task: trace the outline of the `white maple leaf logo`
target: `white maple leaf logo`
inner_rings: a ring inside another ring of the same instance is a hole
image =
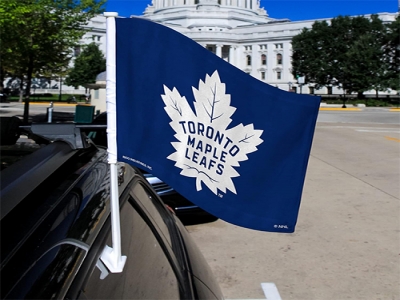
[[[236,190],[232,178],[240,176],[234,167],[240,167],[239,162],[247,160],[247,154],[258,150],[257,146],[264,141],[260,138],[263,130],[255,130],[253,124],[246,125],[240,124],[233,128],[227,129],[232,120],[231,117],[236,110],[235,107],[230,106],[230,95],[225,93],[225,84],[220,81],[219,73],[215,71],[211,77],[207,74],[204,82],[200,80],[198,89],[192,87],[195,100],[194,104],[196,113],[193,112],[185,97],[181,96],[176,88],[170,89],[164,85],[164,95],[161,96],[165,104],[164,108],[171,119],[170,125],[176,133],[175,138],[179,141],[171,143],[176,151],[166,158],[176,162],[175,166],[181,168],[181,175],[196,178],[196,188],[199,192],[202,188],[202,181],[214,194],[218,195],[218,189],[225,194],[227,189],[236,194]]]

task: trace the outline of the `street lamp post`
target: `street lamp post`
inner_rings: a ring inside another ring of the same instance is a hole
[[[62,97],[62,78],[60,75],[59,81],[60,85],[59,90],[59,101],[61,101]]]

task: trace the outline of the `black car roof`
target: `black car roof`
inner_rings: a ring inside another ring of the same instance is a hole
[[[4,217],[30,193],[56,170],[76,153],[76,151],[72,149],[70,145],[65,142],[55,142],[29,155],[29,159],[19,161],[10,167],[2,171],[0,180],[1,192],[0,190],[1,208],[1,220]]]
[[[85,139],[80,133],[80,129],[73,124],[34,124],[30,126],[20,126],[20,128],[26,131],[32,139],[44,143],[48,144],[40,148],[3,170],[2,170],[0,178],[1,220],[28,195],[48,177],[56,171],[60,166],[68,161],[77,151],[77,149],[84,149],[90,148]],[[14,149],[8,145],[8,153],[13,154]],[[2,158],[4,155],[2,148]],[[11,134],[7,131],[7,135]]]

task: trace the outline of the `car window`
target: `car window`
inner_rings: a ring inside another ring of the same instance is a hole
[[[166,221],[170,220],[170,216],[167,216],[168,212],[165,209],[164,204],[159,201],[157,197],[146,188],[143,184],[139,182],[132,187],[132,194],[135,198],[136,202],[140,203],[142,207],[147,213],[147,214],[162,233],[169,244],[171,245],[171,236],[170,231],[167,225]]]
[[[85,256],[85,252],[83,249],[67,243],[62,244],[54,247],[45,253],[28,268],[25,273],[21,272],[21,276],[13,287],[11,291],[4,290],[3,286],[2,295],[2,299],[42,299],[59,298],[63,291],[63,286],[70,277],[70,274],[73,273],[77,263]],[[9,278],[6,275],[2,277],[2,285],[6,282],[6,288],[8,283]],[[7,274],[12,274],[14,273],[8,272]]]
[[[109,273],[102,281],[100,278],[100,272],[98,268],[94,268],[94,270],[83,289],[84,295],[89,299],[180,299],[180,287],[179,282],[161,245],[148,225],[133,207],[130,203],[134,201],[131,197],[123,206],[121,210],[121,230],[122,254],[128,256],[124,269],[122,273]],[[111,247],[111,230],[106,243]]]

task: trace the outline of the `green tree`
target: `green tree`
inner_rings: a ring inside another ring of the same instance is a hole
[[[72,55],[71,49],[75,47],[85,32],[84,27],[90,19],[103,11],[102,7],[106,0],[82,0],[78,1],[64,0],[9,0],[0,2],[0,25],[1,29],[0,38],[1,72],[2,76],[12,74],[19,77],[24,82],[25,92],[24,123],[28,122],[29,110],[29,99],[31,82],[32,78],[44,74],[54,74],[61,73],[68,65]]]
[[[388,23],[386,26],[387,32],[384,39],[384,51],[385,55],[384,59],[388,67],[386,80],[389,87],[394,90],[400,91],[400,16],[397,16],[394,22]]]
[[[329,74],[329,69],[330,67],[328,58],[329,52],[324,49],[329,49],[330,45],[329,34],[330,36],[330,27],[326,21],[321,22],[315,22],[311,28],[313,29],[303,28],[302,33],[292,38],[293,53],[292,58],[292,72],[295,77],[300,76],[305,76],[307,81],[308,82],[314,82],[317,89],[326,85],[329,84],[330,79]]]
[[[354,19],[352,27],[356,32],[356,38],[351,47],[347,50],[344,58],[348,60],[343,67],[347,75],[351,77],[351,85],[347,88],[351,92],[356,92],[360,95],[365,91],[374,89],[377,92],[389,89],[385,78],[387,71],[387,65],[384,61],[384,57],[383,46],[386,29],[382,21],[376,15],[372,15],[370,21],[371,22],[365,22],[365,17],[361,22]],[[357,29],[356,25],[360,25],[361,28]]]
[[[383,59],[383,38],[385,34],[385,27],[377,15],[372,15],[371,18],[342,16],[332,19],[330,23],[323,21],[314,23],[311,29],[305,29],[298,35],[293,38],[292,43],[293,48],[292,63],[293,67],[292,71],[293,75],[305,75],[309,83],[314,83],[317,88],[325,86],[340,86],[345,93],[356,92],[360,94],[371,89],[383,90],[387,88],[383,80],[386,69]]]
[[[96,76],[100,73],[106,70],[106,61],[103,54],[96,43],[92,43],[84,47],[81,53],[76,59],[74,63],[74,67],[70,70],[65,82],[68,85],[77,87],[79,86],[83,86],[88,83],[95,83]]]

